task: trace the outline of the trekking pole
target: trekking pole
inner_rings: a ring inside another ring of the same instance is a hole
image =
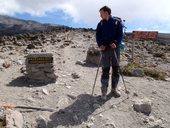
[[[53,112],[54,110],[55,109],[45,108],[37,107],[23,106],[9,105],[0,105],[0,108],[6,108],[4,109],[11,108],[16,108],[27,109],[31,109],[39,111],[48,111]]]
[[[94,92],[95,87],[98,74],[101,63],[102,58],[102,54],[101,54],[98,66],[95,79],[92,91],[92,97]]]
[[[129,98],[129,94],[128,96],[129,92],[127,89],[124,79],[122,71],[119,65],[118,60],[117,54],[116,53],[114,48],[114,55],[118,65],[120,74],[122,78],[123,83],[125,88],[125,93],[127,94],[127,98]]]

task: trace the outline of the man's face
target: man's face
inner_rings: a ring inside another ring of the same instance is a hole
[[[101,10],[100,12],[100,16],[103,20],[107,20],[109,15],[107,11],[105,11]]]

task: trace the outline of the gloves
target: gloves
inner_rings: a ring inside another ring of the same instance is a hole
[[[112,43],[110,44],[111,48],[114,48],[112,49],[116,48],[116,44],[115,43]]]

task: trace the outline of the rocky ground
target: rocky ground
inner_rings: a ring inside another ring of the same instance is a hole
[[[20,111],[24,118],[24,128],[62,128],[66,127],[81,128],[170,128],[170,92],[169,94],[170,86],[169,76],[170,70],[170,47],[167,45],[159,45],[154,42],[143,41],[141,42],[135,42],[135,57],[134,61],[141,64],[144,67],[153,67],[165,73],[166,75],[166,80],[155,80],[154,78],[146,76],[140,77],[130,77],[126,76],[124,77],[127,88],[130,93],[128,100],[121,78],[120,80],[118,89],[119,89],[122,95],[120,98],[108,97],[108,101],[101,101],[100,96],[100,82],[101,68],[100,70],[96,85],[94,97],[91,93],[97,68],[97,65],[86,63],[86,58],[88,47],[96,45],[95,40],[95,32],[90,30],[82,29],[75,30],[66,30],[43,32],[7,37],[0,38],[0,105],[8,104],[12,104],[25,106],[42,107],[54,109],[54,112],[19,109],[13,109]],[[53,53],[54,57],[55,72],[58,77],[56,83],[44,84],[39,85],[39,84],[30,83],[26,82],[23,74],[25,71],[25,56],[31,53],[39,53],[42,52],[49,52]],[[126,40],[126,50],[121,59],[126,64],[131,60],[131,46],[132,40]]]

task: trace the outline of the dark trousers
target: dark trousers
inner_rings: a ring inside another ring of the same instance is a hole
[[[105,48],[107,49],[101,52],[102,56],[101,64],[102,66],[102,74],[101,79],[102,89],[106,91],[107,91],[108,86],[109,82],[109,74],[111,66],[112,68],[112,72],[111,76],[112,74],[111,81],[112,89],[116,89],[117,85],[118,85],[119,77],[119,69],[120,53],[120,47],[115,48],[117,49],[107,48]],[[116,58],[114,53],[114,49],[115,50],[117,57],[117,59]],[[118,59],[118,62],[117,60]]]

